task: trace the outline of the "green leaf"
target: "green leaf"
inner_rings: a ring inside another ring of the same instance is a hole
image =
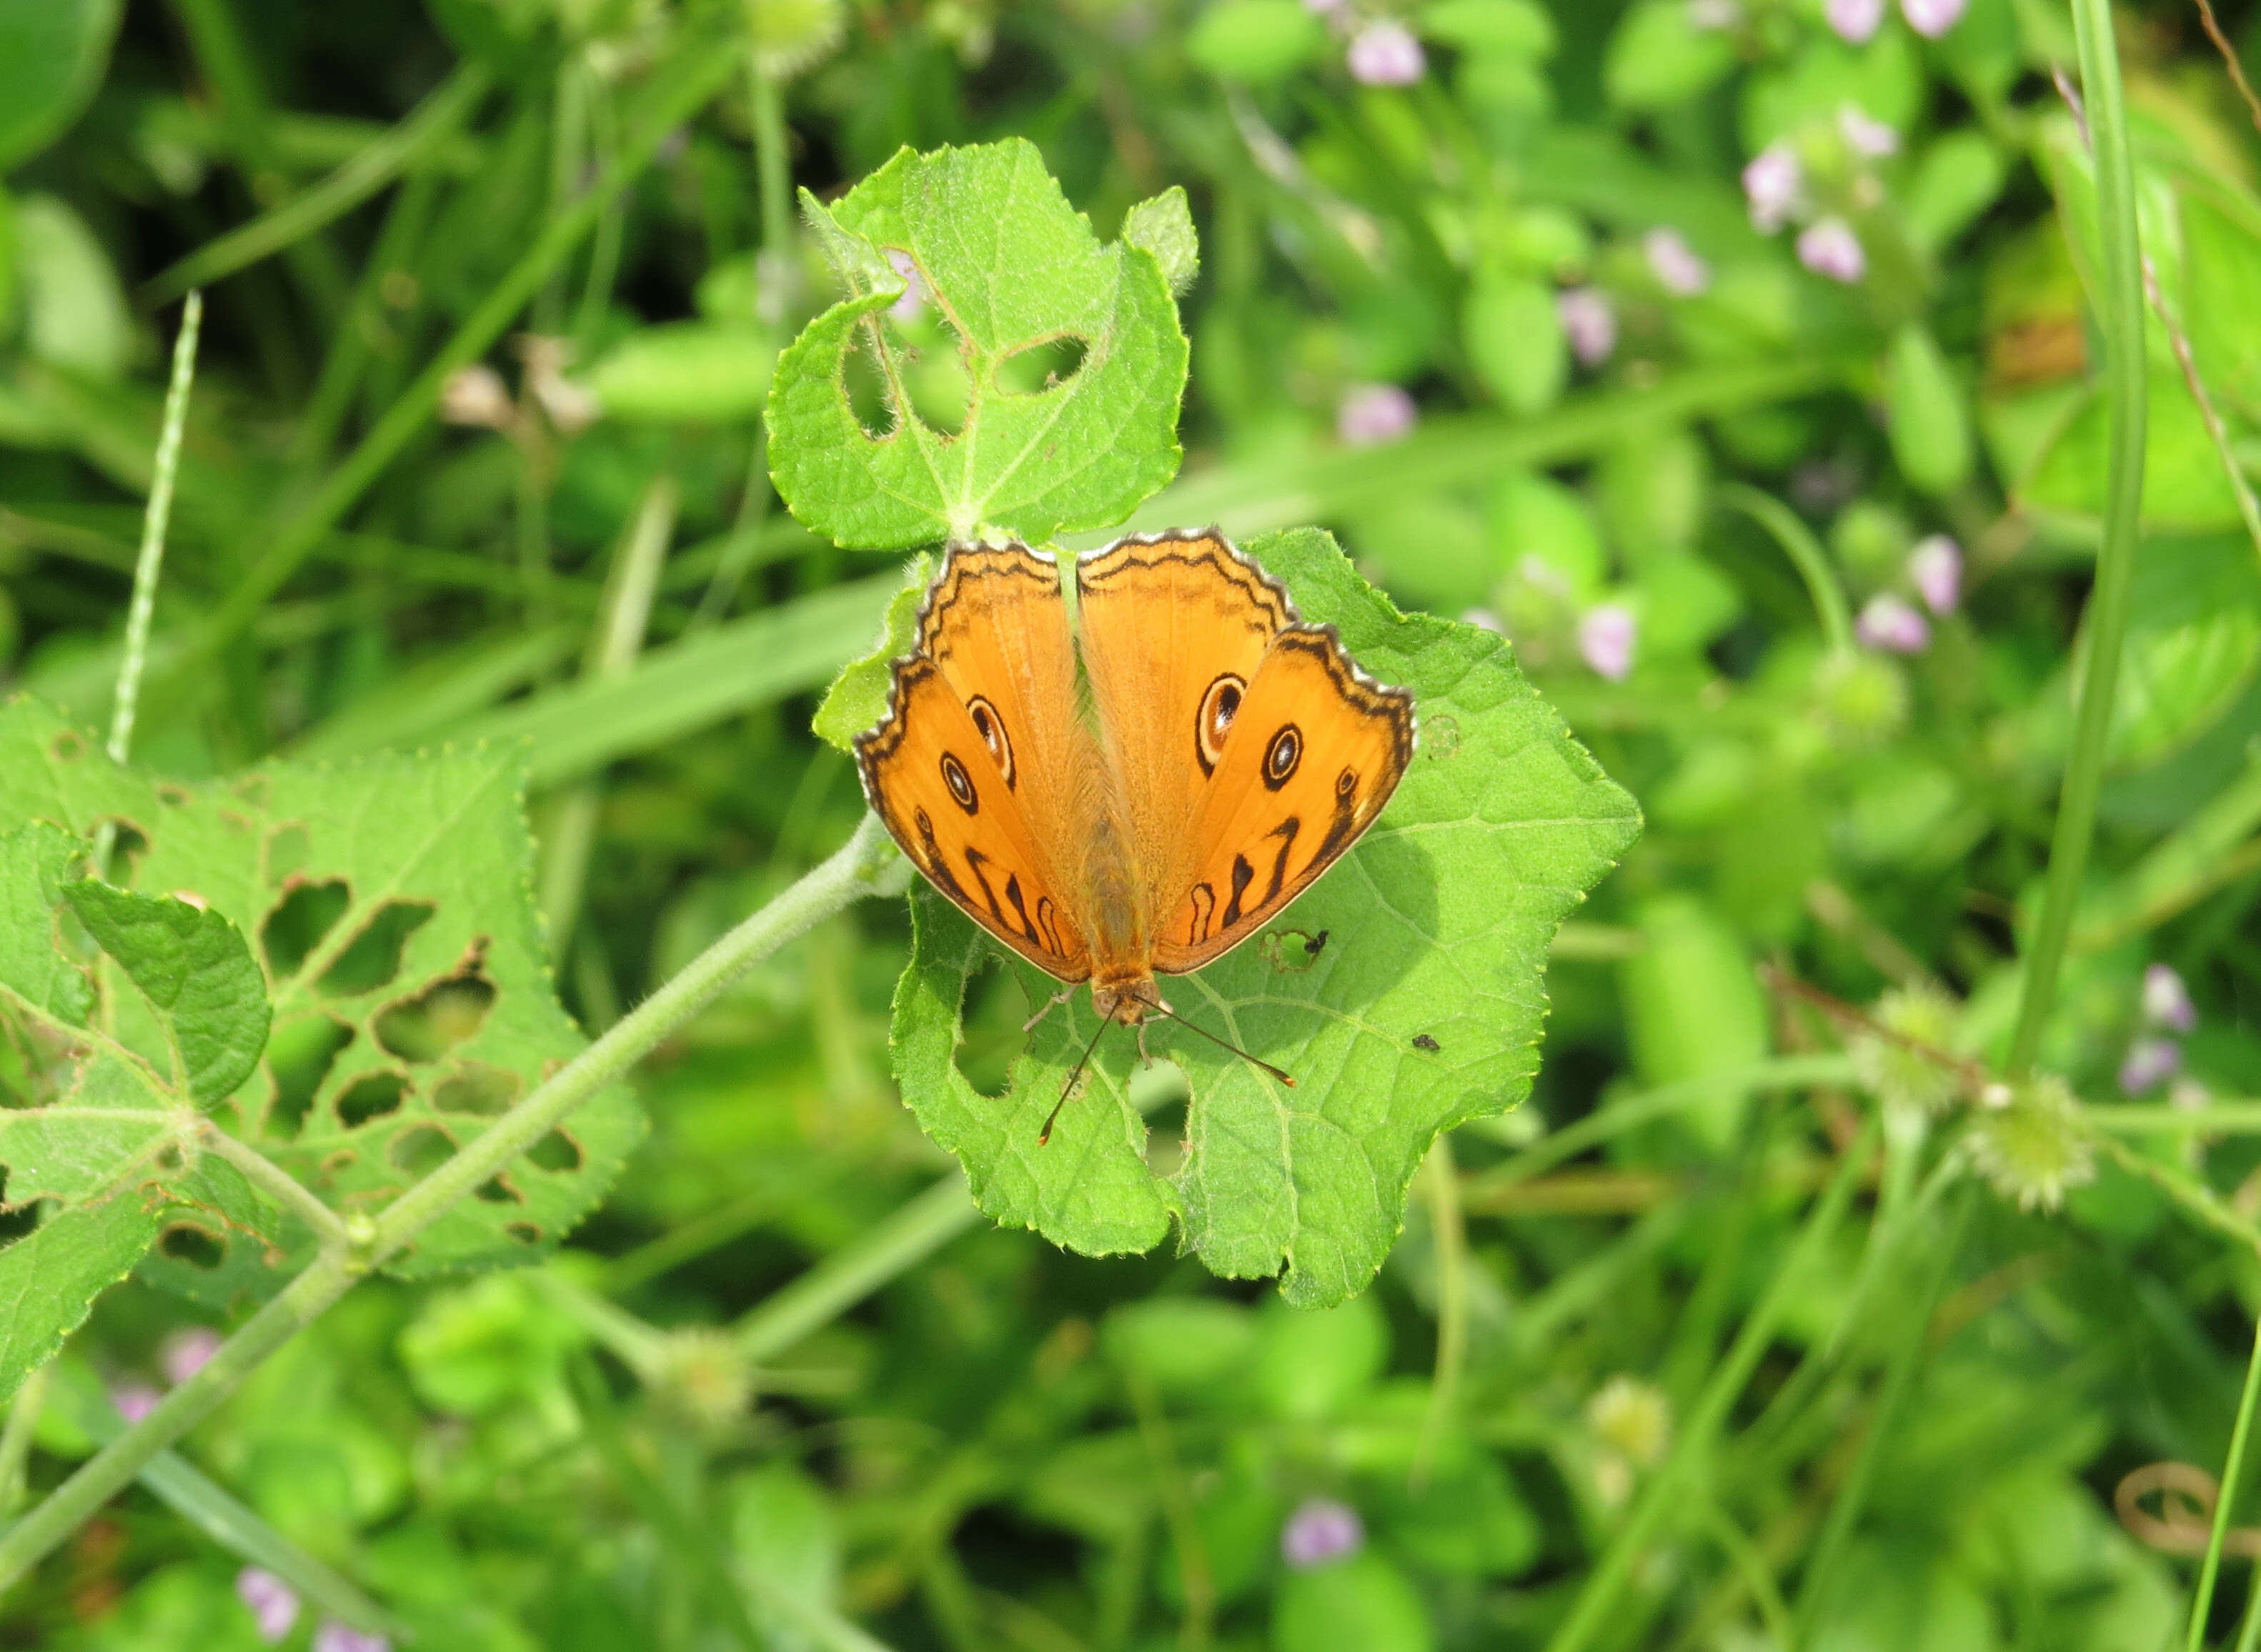
[[[1091,1254],[1148,1248],[1174,1220],[1213,1272],[1245,1278],[1288,1269],[1282,1292],[1299,1305],[1332,1304],[1367,1284],[1401,1225],[1406,1183],[1437,1131],[1520,1103],[1534,1074],[1546,1002],[1540,979],[1554,930],[1638,834],[1639,814],[1524,679],[1500,637],[1473,627],[1398,612],[1353,573],[1330,536],[1308,528],[1271,536],[1250,548],[1292,591],[1306,621],[1335,623],[1352,657],[1381,680],[1410,686],[1419,698],[1420,749],[1383,818],[1348,855],[1262,934],[1195,976],[1166,983],[1177,1010],[1297,1078],[1288,1091],[1196,1035],[1164,1021],[1149,1024],[1149,1043],[1191,1081],[1182,1162],[1167,1174],[1148,1167],[1146,1125],[1128,1094],[1138,1057],[1127,1031],[1101,1040],[1084,1089],[1066,1107],[1049,1146],[1037,1134],[1095,1023],[1080,994],[1036,1027],[1002,1095],[980,1095],[952,1064],[968,981],[999,954],[972,924],[922,883],[913,891],[914,952],[894,999],[894,1063],[902,1094],[930,1136],[963,1160],[980,1207],[1000,1223],[1037,1228],[1056,1242]],[[1014,962],[1030,1002],[1042,1002],[1057,983]]]
[[[934,557],[922,552],[906,565],[901,586],[886,604],[879,636],[871,650],[843,667],[822,701],[811,725],[818,736],[843,751],[852,751],[855,736],[876,726],[886,715],[892,684],[892,662],[913,650],[919,612],[935,570]]]
[[[137,1199],[119,1197],[98,1204],[60,1210],[29,1233],[0,1250],[0,1401],[12,1396],[25,1376],[52,1358],[68,1335],[83,1322],[97,1295],[127,1275],[156,1238],[161,1220]]]
[[[194,1100],[208,1105],[226,1097],[253,1072],[264,1048],[271,1018],[262,975],[237,928],[219,913],[176,898],[144,896],[90,878],[66,886],[63,895],[98,945],[118,962],[163,1023],[179,1079]]]
[[[1662,109],[1697,97],[1731,72],[1735,65],[1735,47],[1730,31],[1698,27],[1685,0],[1645,0],[1625,14],[1610,37],[1604,62],[1604,85],[1611,104],[1626,110]]]
[[[803,194],[811,228],[849,289],[849,298],[815,318],[781,357],[768,409],[772,470],[779,495],[800,521],[845,547],[903,549],[996,528],[1039,543],[1062,530],[1114,523],[1173,477],[1181,456],[1174,432],[1188,354],[1162,266],[1145,248],[1121,243],[1102,248],[1024,140],[897,156],[828,209]],[[909,406],[903,347],[884,314],[907,291],[885,254],[903,257],[955,334],[971,396],[962,429],[946,435],[923,422]],[[1007,388],[999,370],[1019,353],[1064,343],[1080,345],[1083,356],[1062,381],[1025,392]],[[860,423],[844,378],[851,348],[867,353],[883,381],[891,427],[875,436]]]
[[[1274,1597],[1271,1645],[1280,1652],[1430,1652],[1436,1643],[1427,1610],[1416,1589],[1396,1567],[1368,1549],[1336,1562],[1285,1573]]]
[[[1159,195],[1132,205],[1123,225],[1122,240],[1151,254],[1159,264],[1173,296],[1182,296],[1192,285],[1199,271],[1198,241],[1184,187],[1174,184]]]
[[[1935,496],[1950,493],[1969,479],[1973,456],[1970,423],[1963,395],[1940,348],[1922,324],[1910,321],[1895,334],[1891,346],[1887,372],[1888,431],[1894,456],[1904,477],[1920,491]]]
[[[1471,360],[1484,384],[1509,412],[1525,415],[1540,412],[1560,398],[1568,370],[1568,346],[1551,289],[1531,277],[1494,275],[1481,277],[1471,285],[1463,312],[1464,338]]]
[[[1748,956],[1733,929],[1692,898],[1675,895],[1654,900],[1640,916],[1643,945],[1620,966],[1619,984],[1635,1070],[1646,1085],[1658,1087],[1747,1069],[1768,1054],[1767,1011]],[[1715,1148],[1733,1140],[1745,1108],[1746,1092],[1726,1088],[1686,1117]]]
[[[778,356],[774,340],[743,327],[684,322],[640,329],[621,341],[592,367],[585,381],[607,416],[622,420],[653,422],[715,422],[750,419],[761,412],[768,394]]]
[[[1199,66],[1221,80],[1265,86],[1283,80],[1317,56],[1327,42],[1324,24],[1297,0],[1221,0],[1202,11],[1186,38],[1186,54]]]
[[[346,1210],[380,1207],[463,1146],[584,1043],[554,998],[530,885],[532,851],[522,813],[522,768],[515,755],[483,749],[318,765],[282,763],[197,788],[156,782],[116,765],[47,708],[21,700],[0,711],[0,793],[12,810],[81,834],[110,819],[128,829],[120,880],[191,897],[250,938],[274,1011],[265,1059],[224,1097],[216,1121],[258,1147],[328,1202]],[[391,1268],[404,1277],[532,1260],[595,1204],[642,1131],[642,1114],[630,1093],[615,1086],[431,1229]],[[265,1241],[287,1248],[293,1236],[207,1164],[201,1182],[169,1184],[210,1235],[253,1225]],[[226,1068],[189,1063],[211,1085]]]
[[[73,121],[92,97],[104,75],[121,14],[120,0],[0,0],[0,170],[10,168],[47,146]]]
[[[56,923],[62,888],[85,857],[85,844],[54,825],[33,822],[0,837],[0,993],[11,995],[44,1016],[72,1025],[83,1024],[91,1004],[91,988],[84,971],[59,952]]]

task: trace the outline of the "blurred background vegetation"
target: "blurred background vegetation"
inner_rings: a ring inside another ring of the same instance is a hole
[[[2059,0],[0,0],[0,680],[97,727],[106,715],[179,298],[209,300],[137,758],[173,776],[448,741],[527,740],[560,993],[595,1030],[847,837],[862,808],[850,762],[806,732],[815,693],[872,633],[894,564],[815,540],[770,495],[758,415],[778,347],[834,295],[791,191],[836,192],[901,147],[1027,136],[1105,238],[1138,198],[1183,183],[1202,235],[1183,476],[1133,526],[1325,524],[1401,602],[1492,625],[1649,817],[1648,833],[1555,949],[1546,1062],[1533,1101],[1432,1157],[1384,1276],[1344,1309],[1308,1315],[1166,1255],[1090,1261],[979,1222],[890,1089],[886,1006],[907,942],[899,905],[852,911],[758,970],[640,1073],[653,1131],[604,1209],[552,1265],[445,1286],[371,1282],[288,1348],[184,1449],[257,1516],[231,1539],[146,1478],[0,1606],[0,1645],[29,1648],[779,1648],[1402,1649],[1517,1647],[2157,1648],[2180,1636],[2261,1287],[2261,1041],[2252,1026],[2261,890],[2261,523],[2244,479],[2261,428],[2261,217],[2256,125],[2190,0],[2118,5],[2150,277],[2151,436],[2143,543],[2096,851],[2042,1059],[2071,1087],[1989,1117],[1822,993],[1944,1049],[2001,1059],[2062,771],[2106,466],[2093,305],[2096,200]],[[27,1471],[41,1488],[206,1353],[237,1307],[146,1282],[107,1296],[58,1373]],[[1886,1145],[1841,1226],[1797,1249],[1805,1206],[1874,1117]],[[961,1063],[994,1085],[1026,1009],[1002,989],[981,1004]],[[2237,1532],[2211,1633],[2238,1637],[2255,1540]],[[964,387],[931,338],[914,398],[939,423]],[[2222,7],[2230,47],[2261,39],[2248,6]]]

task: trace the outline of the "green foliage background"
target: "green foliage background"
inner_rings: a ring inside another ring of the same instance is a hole
[[[2261,1047],[2247,1024],[2261,882],[2261,525],[2243,470],[2261,428],[2261,145],[2191,6],[2115,5],[2150,284],[2144,512],[2093,854],[2033,1084],[2000,1092],[2064,772],[2110,450],[2099,321],[2112,232],[2083,126],[2049,78],[2078,54],[2056,0],[1863,8],[1795,0],[1450,0],[1309,9],[1293,0],[430,0],[428,4],[0,0],[0,1374],[35,1378],[0,1442],[0,1520],[30,1510],[302,1268],[324,1266],[725,933],[848,842],[863,810],[843,743],[884,681],[849,667],[947,531],[1067,536],[1214,523],[1256,550],[1375,672],[1423,693],[1425,755],[1359,857],[1180,1002],[1370,1007],[1312,1041],[1275,1005],[1252,1018],[1265,1053],[1343,1073],[1312,1106],[1360,1110],[1357,1161],[1188,1154],[1206,1119],[1261,1116],[1255,1077],[1166,1031],[1152,1073],[1116,1049],[1046,1157],[1023,1150],[1087,1009],[1020,1031],[1040,992],[929,894],[829,907],[635,1067],[447,1208],[0,1597],[0,1647],[559,1647],[1260,1648],[2164,1647],[2251,1635],[2243,1546],[2192,1632],[2193,1514],[2122,1520],[2155,1464],[2222,1473],[2261,1289]],[[178,299],[208,307],[132,765],[102,755]],[[1743,169],[1769,153],[1795,163],[1778,228],[1755,222]],[[1419,47],[1405,84],[1353,74],[1389,25]],[[1910,559],[1939,535],[1960,547],[1953,602]],[[298,1611],[262,1628],[247,1567],[280,1577]],[[1862,250],[1855,280],[1807,242],[1833,219]],[[83,880],[88,843],[114,836],[113,885]],[[1630,622],[1626,672],[1594,639]]]

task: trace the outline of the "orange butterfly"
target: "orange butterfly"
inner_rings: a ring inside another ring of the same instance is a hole
[[[1417,737],[1412,693],[1370,679],[1345,654],[1332,627],[1302,624],[1281,586],[1217,531],[1127,538],[1074,561],[1073,623],[1057,559],[1021,544],[952,546],[920,610],[915,650],[894,662],[888,714],[855,743],[866,798],[910,859],[940,891],[998,940],[1069,987],[1088,980],[1101,1026],[1171,1014],[1154,977],[1198,970],[1245,940],[1338,859],[1379,815],[1407,768]]]

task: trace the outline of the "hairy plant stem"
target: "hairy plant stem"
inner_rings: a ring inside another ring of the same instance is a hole
[[[327,1251],[225,1342],[209,1361],[92,1458],[0,1537],[0,1592],[6,1590],[139,1474],[143,1466],[223,1403],[261,1363],[384,1263],[692,1018],[743,972],[808,930],[864,896],[900,894],[911,875],[875,816],[867,816],[843,848],[718,941],[589,1047],[378,1216],[348,1218],[349,1246]]]
[[[2261,1324],[2257,1324],[2250,1358],[2215,1503],[2208,1541],[2193,1605],[2186,1644],[2187,1652],[2203,1652],[2206,1627],[2239,1479],[2257,1395],[2261,1395]]]
[[[958,1174],[952,1173],[749,1311],[733,1329],[740,1351],[751,1361],[764,1361],[784,1350],[977,1223],[980,1216]]]
[[[2143,286],[2126,111],[2108,0],[2072,0],[2082,84],[2093,154],[2101,247],[2100,311],[2109,424],[2109,456],[2102,539],[2086,617],[2086,649],[2081,669],[2074,737],[2053,833],[2041,914],[2024,964],[2021,1001],[2006,1067],[2013,1077],[2030,1070],[2048,1024],[2093,832],[2128,614],[2139,528],[2147,413]]]
[[[1832,1236],[1875,1150],[1879,1128],[1873,1119],[1840,1160],[1834,1178],[1813,1207],[1801,1232],[1698,1397],[1670,1454],[1653,1476],[1583,1586],[1567,1618],[1547,1645],[1547,1652],[1578,1652],[1593,1643],[1613,1612],[1619,1611],[1636,1562],[1669,1516],[1686,1508],[1685,1482],[1707,1453],[1768,1346],[1797,1284]]]

